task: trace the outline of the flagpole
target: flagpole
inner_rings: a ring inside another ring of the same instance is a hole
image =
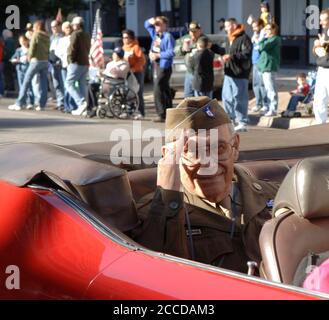
[[[90,15],[89,13],[90,19],[90,32],[92,32],[93,26],[93,16],[94,18],[93,11],[93,2],[97,1],[95,0],[89,0],[89,7]]]

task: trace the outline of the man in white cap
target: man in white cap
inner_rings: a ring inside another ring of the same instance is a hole
[[[87,109],[86,94],[87,96],[87,85],[86,80],[89,68],[89,55],[91,44],[91,39],[88,33],[84,32],[84,22],[82,17],[75,17],[72,22],[73,32],[71,36],[71,43],[68,50],[68,62],[69,64],[67,70],[66,86],[67,92],[71,95],[78,107],[79,108],[71,113],[74,115],[82,115]],[[75,88],[75,83],[79,83],[79,88]]]

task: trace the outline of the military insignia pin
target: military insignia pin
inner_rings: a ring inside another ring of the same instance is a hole
[[[215,118],[215,116],[210,107],[211,106],[206,106],[204,110],[204,111],[209,118]]]
[[[269,209],[273,209],[274,205],[274,200],[270,200],[266,203],[266,207]]]

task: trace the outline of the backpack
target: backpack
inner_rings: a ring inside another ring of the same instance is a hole
[[[293,283],[295,285],[309,290],[316,291],[329,294],[329,252],[325,252],[320,254],[310,253],[301,261],[296,271]]]

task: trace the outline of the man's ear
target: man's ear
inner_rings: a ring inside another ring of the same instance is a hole
[[[239,158],[239,154],[240,142],[240,136],[238,133],[235,137],[234,145],[233,154],[234,159],[235,163]]]

